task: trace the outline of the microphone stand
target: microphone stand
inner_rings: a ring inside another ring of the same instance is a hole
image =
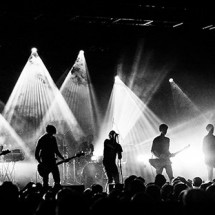
[[[121,162],[121,158],[119,161],[120,172],[121,174],[122,185],[124,183],[123,180],[122,167]]]
[[[118,159],[119,163],[119,165],[121,177],[122,185],[124,183],[123,180],[122,168],[121,159]],[[115,137],[116,142],[119,143],[119,138],[118,133]]]

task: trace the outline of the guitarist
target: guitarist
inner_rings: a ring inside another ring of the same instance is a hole
[[[207,173],[208,181],[210,181],[210,183],[213,179],[213,170],[215,167],[215,141],[214,130],[214,126],[211,124],[207,124],[206,129],[208,133],[203,139],[203,143],[202,150],[203,150],[205,163],[207,167]]]
[[[46,133],[41,136],[38,141],[36,147],[35,154],[35,158],[38,162],[38,171],[43,181],[43,185],[46,189],[49,185],[49,174],[51,173],[53,177],[54,181],[54,185],[60,185],[60,174],[59,169],[56,163],[56,158],[59,157],[63,160],[65,160],[58,148],[56,137],[54,135],[56,134],[56,130],[55,126],[51,125],[47,125],[46,128]]]
[[[172,155],[169,150],[170,144],[170,140],[166,135],[168,128],[169,127],[165,124],[161,124],[159,127],[160,135],[154,138],[151,149],[152,154],[158,158],[159,165],[156,168],[156,174],[162,174],[163,170],[165,169],[170,181],[170,183],[173,179],[173,175],[172,164],[170,158]]]

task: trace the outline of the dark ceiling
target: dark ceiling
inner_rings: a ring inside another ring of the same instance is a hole
[[[121,0],[117,1],[109,1],[105,0],[101,1],[89,1],[85,0],[79,1],[62,1],[50,0],[42,1],[31,0],[27,1],[15,1],[13,2],[9,1],[6,3],[1,3],[0,13],[1,23],[7,25],[8,21],[29,23],[33,24],[39,22],[57,22],[98,24],[107,25],[130,25],[138,27],[165,27],[170,28],[182,22],[184,28],[192,28],[201,29],[206,26],[211,25],[211,27],[215,25],[214,18],[214,12],[212,4],[211,4],[206,1],[202,2],[180,1],[150,0],[145,1],[141,0],[125,1]]]
[[[73,64],[78,54],[79,50],[84,49],[89,70],[91,73],[94,83],[104,87],[112,80],[112,75],[115,71],[115,67],[122,51],[126,55],[130,54],[133,56],[124,63],[124,71],[129,70],[132,66],[138,42],[138,40],[144,38],[144,52],[149,53],[154,52],[152,66],[162,67],[164,63],[169,62],[176,65],[171,71],[186,79],[189,74],[199,74],[199,80],[204,81],[201,73],[203,69],[205,74],[211,79],[212,75],[210,72],[215,69],[214,61],[215,57],[215,39],[214,35],[215,29],[215,15],[213,5],[204,0],[204,4],[196,2],[182,1],[149,0],[145,1],[139,0],[121,1],[89,1],[85,0],[73,1],[64,1],[50,0],[44,1],[29,0],[27,1],[8,1],[0,3],[0,70],[1,74],[0,83],[0,100],[6,102],[30,54],[30,50],[34,46],[38,48],[38,52],[43,61],[54,80],[57,81],[65,71],[69,70]],[[177,71],[186,71],[182,74]],[[185,80],[184,84],[189,86]]]

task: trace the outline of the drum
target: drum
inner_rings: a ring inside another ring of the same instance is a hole
[[[87,164],[86,164],[84,168],[83,167],[82,176],[82,182],[85,186],[85,188],[87,188],[91,187],[92,184],[99,184],[103,186],[103,185],[105,182],[105,173],[103,167],[104,166],[100,164],[95,162],[91,162]]]

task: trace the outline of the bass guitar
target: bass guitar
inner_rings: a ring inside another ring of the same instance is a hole
[[[183,148],[174,153],[172,153],[168,156],[164,155],[162,155],[158,158],[150,158],[149,161],[150,165],[154,167],[156,169],[158,169],[168,164],[171,164],[171,162],[170,158],[175,156],[186,149],[190,147],[190,145],[188,145]]]
[[[49,167],[45,164],[43,163],[39,163],[37,166],[37,170],[40,176],[42,177],[50,173],[51,171]],[[70,157],[66,159],[60,161],[56,163],[56,165],[60,165],[60,164],[68,162],[75,158],[82,156],[86,155],[85,154],[84,152],[80,152],[76,154],[75,155],[75,156]]]

